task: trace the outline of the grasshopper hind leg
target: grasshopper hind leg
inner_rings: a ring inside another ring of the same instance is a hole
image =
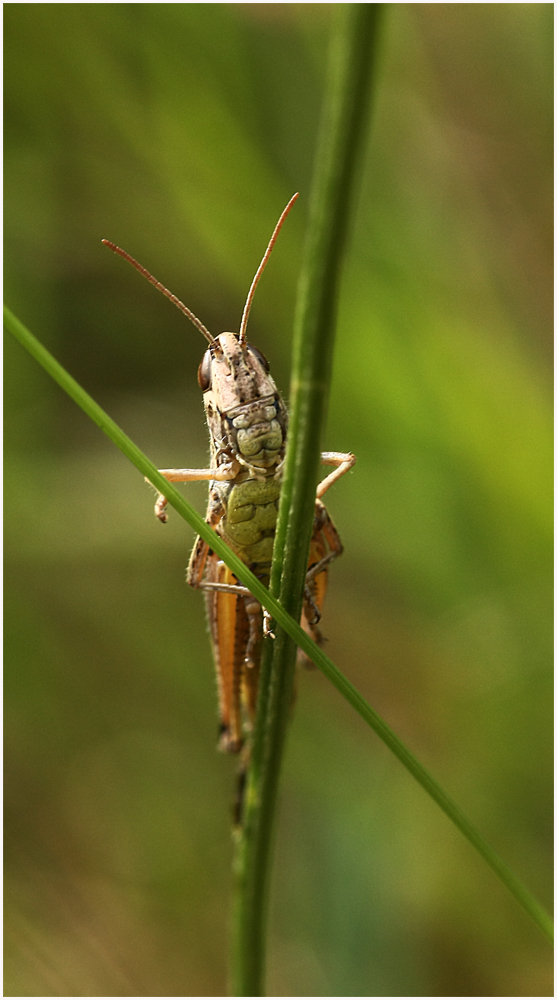
[[[327,587],[328,566],[343,552],[342,543],[330,516],[320,499],[316,497],[313,532],[311,541],[302,617],[302,627],[320,647],[326,641],[318,625]],[[298,650],[298,665],[311,668],[312,664],[306,654]]]
[[[322,646],[327,641],[318,625],[320,618],[319,609],[308,585],[306,585],[301,623],[302,627],[318,646]],[[306,669],[313,669],[314,665],[307,655],[302,649],[298,648],[297,657],[297,665]]]

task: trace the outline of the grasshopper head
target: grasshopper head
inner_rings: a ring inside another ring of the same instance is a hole
[[[269,366],[263,354],[249,343],[240,341],[237,335],[230,333],[222,333],[216,340],[217,347],[211,347],[206,351],[198,370],[198,382],[206,397],[220,414],[226,414],[240,406],[256,402],[263,398],[276,395],[276,386],[269,373]]]
[[[238,407],[253,404],[266,397],[277,395],[275,384],[269,374],[269,367],[263,354],[247,342],[246,333],[248,319],[255,290],[268,260],[282,225],[298,196],[294,194],[281,214],[251,285],[244,308],[239,334],[223,333],[214,340],[205,328],[201,330],[210,342],[210,348],[205,354],[198,372],[198,381],[205,395],[205,404],[208,414],[211,401],[220,414],[226,414]],[[213,397],[210,401],[209,394]]]
[[[243,407],[250,410],[254,420],[258,411],[257,403],[262,400],[264,405],[275,402],[277,412],[285,413],[265,358],[259,351],[247,342],[246,331],[248,318],[255,290],[283,223],[299,195],[295,194],[282,212],[252,283],[245,305],[238,335],[226,332],[215,338],[193,312],[129,254],[108,240],[102,242],[125,259],[187,316],[208,341],[210,345],[204,356],[198,371],[198,381],[204,393],[205,408],[208,418],[215,413],[223,417],[232,414],[234,419],[244,419],[233,411]],[[284,416],[281,423],[286,424]]]

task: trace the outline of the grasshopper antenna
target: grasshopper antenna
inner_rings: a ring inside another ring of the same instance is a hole
[[[278,221],[250,288],[244,308],[240,327],[239,338],[240,344],[246,345],[246,331],[248,319],[256,287],[263,271],[272,251],[278,235],[286,218],[300,193],[295,193],[290,200],[283,211]]]
[[[187,306],[172,293],[145,268],[135,260],[132,256],[109,240],[103,239],[101,242],[114,252],[130,263],[141,274],[175,305],[193,324],[202,334],[208,341],[212,348],[220,352],[221,348],[218,342],[203,324]]]

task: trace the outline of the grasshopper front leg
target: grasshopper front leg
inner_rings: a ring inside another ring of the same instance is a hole
[[[170,482],[213,481],[231,481],[237,476],[240,467],[237,462],[233,461],[212,469],[163,469],[157,471]],[[158,496],[155,505],[155,515],[162,523],[166,523],[168,519],[166,509],[168,501],[157,489]],[[152,485],[147,478],[148,484]]]
[[[328,489],[353,467],[356,461],[356,457],[351,453],[323,452],[321,455],[321,464],[326,465],[334,465],[338,467],[320,482],[317,488],[316,495],[317,499],[320,499]]]

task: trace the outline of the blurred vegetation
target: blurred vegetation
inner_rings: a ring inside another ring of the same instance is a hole
[[[551,378],[552,4],[397,4],[388,6],[373,121],[344,278],[326,448],[355,451],[359,464],[330,494],[329,505],[347,550],[332,572],[324,623],[328,653],[439,779],[528,886],[549,906],[551,849]],[[138,475],[10,337],[6,339],[6,375],[6,987],[7,995],[225,995],[231,848],[228,818],[235,763],[216,754],[216,696],[201,596],[183,585],[192,536],[177,516],[164,529],[152,516],[151,494]],[[213,332],[238,328],[244,298],[276,219],[294,189],[302,193],[256,295],[249,336],[268,356],[278,385],[287,392],[292,317],[322,90],[331,4],[14,4],[5,6],[5,291],[7,304],[160,467],[205,465],[207,443],[195,371],[204,349],[201,338],[169,304],[99,243],[104,236],[125,247],[189,304]],[[549,948],[539,932],[442,815],[317,672],[300,674],[285,768],[274,883],[268,993],[287,995],[552,996]],[[205,487],[192,484],[187,493],[204,510]]]

